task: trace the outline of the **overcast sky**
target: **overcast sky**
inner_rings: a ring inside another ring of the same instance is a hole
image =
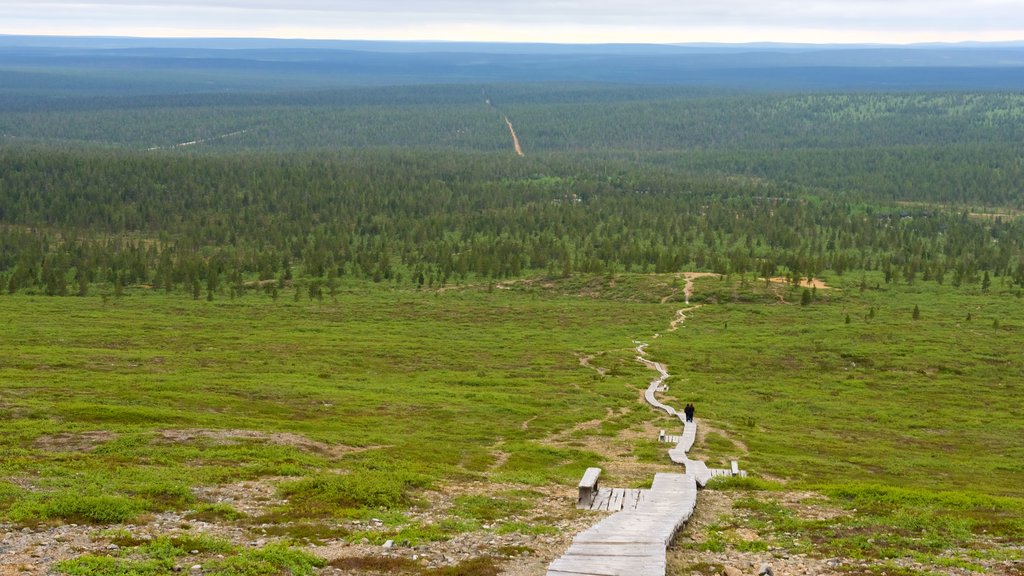
[[[1024,0],[375,0],[98,0],[90,2],[63,0],[0,0],[0,34],[159,36],[199,36],[352,39],[589,42],[740,42],[763,41],[829,43],[862,42],[900,43],[967,40],[990,41],[1024,40]]]

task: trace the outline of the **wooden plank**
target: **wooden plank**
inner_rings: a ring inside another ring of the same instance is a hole
[[[685,452],[689,452],[692,448],[696,438],[697,421],[686,423],[684,417],[684,430],[677,447],[681,449]]]
[[[579,493],[577,503],[577,507],[581,507],[592,506],[594,500],[598,489],[598,479],[602,469],[595,467],[589,467],[585,472],[579,483]]]
[[[602,489],[598,491],[598,495],[596,496],[593,504],[590,509],[593,510],[607,510],[608,501],[611,493],[611,489]]]
[[[687,474],[693,474],[698,485],[705,486],[712,476],[705,463],[701,461],[689,460],[685,463]]]
[[[574,571],[595,574],[604,574],[615,576],[622,574],[632,576],[640,572],[646,572],[652,569],[660,569],[664,575],[666,560],[649,557],[583,556],[566,556],[555,561],[549,567],[553,569],[572,572]]]
[[[631,544],[656,544],[663,545],[662,539],[649,533],[631,533],[627,534],[621,533],[592,533],[588,531],[580,534],[574,539],[574,543]]]
[[[624,494],[624,489],[614,489],[611,495],[609,504],[608,509],[612,511],[618,511],[622,509],[623,498]]]
[[[596,486],[601,472],[601,468],[593,467],[589,467],[585,472],[579,483],[579,488],[591,488]]]
[[[640,497],[643,493],[643,490],[633,490],[633,494],[630,497],[630,508],[635,510],[640,504]]]
[[[566,554],[582,556],[591,555],[601,556],[602,555],[619,555],[624,556],[635,555],[639,556],[648,555],[657,555],[663,553],[660,544],[642,543],[605,543],[583,542],[572,544]]]

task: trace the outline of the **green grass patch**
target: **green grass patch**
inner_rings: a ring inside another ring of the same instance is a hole
[[[243,519],[246,515],[227,503],[207,503],[196,506],[195,509],[185,515],[186,520],[196,520],[208,522],[223,521],[235,521]]]
[[[111,524],[128,522],[134,519],[148,508],[147,503],[136,498],[128,498],[117,496],[90,496],[66,492],[33,495],[21,500],[14,504],[8,512],[8,517],[16,523],[29,523],[50,520],[62,520],[68,522],[94,524]]]
[[[334,475],[323,475],[285,483],[280,486],[281,495],[288,499],[287,511],[298,517],[320,517],[341,516],[345,510],[368,508],[388,510],[404,508],[411,503],[411,489],[427,487],[430,478],[400,471],[374,470],[358,470],[352,472]]]
[[[604,417],[608,406],[636,408],[633,388],[646,374],[622,345],[623,332],[642,334],[658,331],[667,313],[654,296],[642,302],[581,298],[548,289],[494,291],[472,288],[444,292],[388,290],[348,281],[331,301],[277,301],[243,297],[210,303],[181,296],[136,292],[121,299],[6,296],[0,300],[0,313],[6,321],[0,340],[5,355],[0,360],[0,447],[5,454],[0,473],[30,481],[31,493],[0,482],[0,518],[28,522],[59,519],[117,523],[147,511],[195,509],[195,519],[214,518],[219,511],[195,506],[192,488],[288,475],[289,507],[273,512],[286,519],[350,516],[353,509],[407,508],[428,480],[488,479],[539,484],[570,482],[599,458],[583,451],[549,449],[536,442],[581,422]],[[593,371],[579,365],[578,354],[603,351],[599,364],[616,372],[594,381]],[[494,469],[493,448],[503,440],[511,456],[504,466]],[[639,275],[619,282],[656,285],[658,281]],[[630,416],[609,425],[609,434],[638,416]],[[85,502],[67,502],[61,494],[87,495]]]
[[[124,547],[114,555],[97,555],[91,554],[57,563],[55,567],[58,573],[74,576],[153,576],[173,573],[175,565],[186,557],[203,565],[203,573],[218,576],[276,576],[282,574],[290,574],[294,576],[312,576],[315,568],[325,565],[322,560],[303,551],[283,544],[273,544],[257,549],[233,546],[228,541],[200,535],[196,536],[163,537],[128,547]],[[130,541],[122,535],[114,539],[128,546]],[[215,554],[224,558],[210,557]]]
[[[532,508],[531,503],[520,499],[500,498],[477,495],[460,496],[455,499],[452,512],[457,516],[482,522],[492,522],[521,514]]]

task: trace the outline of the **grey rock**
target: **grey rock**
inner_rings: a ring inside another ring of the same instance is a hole
[[[392,540],[388,540],[383,544],[383,548],[388,549],[390,549],[394,547],[394,541]]]
[[[723,569],[723,576],[743,576],[742,571],[732,566],[726,565]]]
[[[761,566],[758,572],[758,576],[773,576],[773,572],[770,564],[765,563]]]

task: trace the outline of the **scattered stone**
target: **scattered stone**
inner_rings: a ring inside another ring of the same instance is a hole
[[[394,547],[394,541],[392,540],[387,540],[383,545],[384,550],[385,549],[390,549]]]
[[[116,544],[114,544],[112,543],[107,546],[106,547],[107,550],[118,550],[121,548]]]
[[[766,563],[761,566],[758,572],[758,576],[773,576],[773,573],[771,565]]]
[[[726,565],[723,570],[723,576],[743,576],[742,571],[732,566]]]
[[[196,564],[192,566],[191,566],[190,570],[194,572],[201,571],[202,569],[202,565],[200,564]]]

